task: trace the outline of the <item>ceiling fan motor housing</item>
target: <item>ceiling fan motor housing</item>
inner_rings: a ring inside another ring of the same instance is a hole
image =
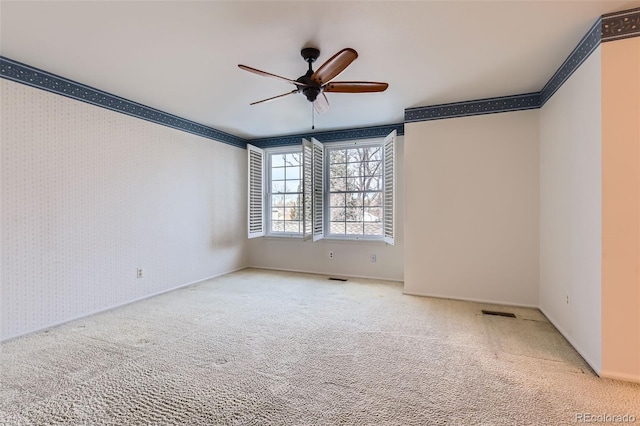
[[[313,102],[315,101],[320,92],[320,88],[312,87],[306,87],[302,89],[303,94],[305,95],[308,101]]]
[[[296,81],[302,83],[303,85],[297,87],[306,97],[310,102],[314,102],[319,94],[321,90],[320,85],[311,78],[314,72],[311,67],[311,62],[309,62],[309,69],[306,74],[298,78]],[[302,52],[304,53],[305,48]]]

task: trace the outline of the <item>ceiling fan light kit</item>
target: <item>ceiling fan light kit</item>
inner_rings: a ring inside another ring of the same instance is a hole
[[[381,92],[387,89],[388,84],[380,82],[356,81],[335,82],[331,81],[348,67],[358,56],[357,52],[351,48],[342,49],[320,66],[315,72],[312,65],[320,55],[319,49],[310,47],[301,49],[301,55],[308,64],[308,69],[306,73],[295,80],[290,79],[240,64],[239,68],[265,77],[269,77],[293,84],[297,87],[289,92],[269,98],[251,103],[253,105],[278,99],[296,93],[302,93],[313,106],[313,110],[320,114],[328,111],[330,105],[324,92],[349,93]]]

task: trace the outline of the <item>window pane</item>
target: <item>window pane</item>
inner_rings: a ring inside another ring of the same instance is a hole
[[[330,208],[330,220],[333,221],[344,221],[345,219],[345,208],[332,208],[334,207]]]
[[[285,169],[286,177],[287,180],[294,179],[300,179],[301,167],[297,166],[295,167],[288,167]]]
[[[302,214],[301,207],[301,196],[299,192],[301,189],[301,165],[302,155],[301,151],[294,148],[293,152],[270,154],[270,174],[271,182],[268,183],[271,194],[270,205],[271,223],[269,226],[270,232],[277,233],[294,233],[299,234],[301,225],[300,218]],[[285,195],[285,194],[293,192],[293,194]]]
[[[347,206],[352,207],[358,207],[363,205],[363,194],[361,193],[351,193],[347,195]]]
[[[286,183],[285,188],[285,192],[289,193],[294,192],[302,192],[301,180],[287,180]]]
[[[365,221],[364,228],[364,233],[367,235],[382,235],[382,223],[366,223]]]
[[[297,205],[292,205],[294,206],[287,206],[285,209],[285,215],[284,219],[288,221],[297,220],[301,219],[300,218],[300,210]]]
[[[272,193],[280,193],[285,191],[285,182],[283,181],[272,181]]]
[[[294,195],[285,195],[285,206],[289,207],[292,206],[298,206],[300,203],[300,196],[296,194],[292,194]]]
[[[328,150],[329,164],[329,204],[327,212],[329,216],[329,232],[334,235],[370,235],[379,236],[383,235],[382,223],[384,194],[383,189],[383,162],[384,149],[379,145],[374,146],[334,149]]]
[[[346,162],[357,162],[361,161],[361,149],[357,148],[352,148],[354,149],[347,149],[346,152]]]
[[[383,204],[383,193],[381,192],[370,192],[368,193],[364,193],[364,205],[370,207],[381,207]]]
[[[275,207],[277,208],[272,208],[272,220],[276,221],[280,221],[285,219],[285,208],[283,207]]]
[[[382,148],[380,147],[371,147],[367,149],[369,150],[369,156],[368,160],[370,161],[374,161],[378,162],[382,160]]]
[[[291,154],[286,154],[285,160],[284,160],[286,165],[289,166],[300,166],[301,164],[301,153],[289,153]]]
[[[347,221],[361,221],[363,217],[363,209],[360,207],[347,207],[345,212]]]
[[[345,223],[343,222],[331,222],[330,225],[330,233],[333,234],[345,234]]]
[[[351,177],[346,179],[346,190],[349,191],[361,191],[366,190],[366,184],[368,179],[363,178],[359,177],[351,178]]]
[[[331,194],[330,197],[330,205],[333,206],[340,206],[344,207],[346,204],[346,194]]]
[[[286,221],[288,222],[285,222],[285,231],[288,232],[295,233],[299,233],[300,231],[300,222],[296,221],[294,222],[290,221]]]
[[[271,163],[272,167],[280,167],[284,166],[284,155],[282,154],[272,154],[271,159]]]
[[[363,223],[361,222],[350,222],[346,223],[346,234],[352,234],[362,235],[363,233]]]
[[[377,176],[379,177],[370,177],[366,179],[367,184],[366,189],[369,191],[382,191],[382,177]]]
[[[282,195],[272,195],[271,199],[271,203],[272,207],[284,207],[284,196]]]
[[[331,178],[333,179],[330,179],[330,189],[328,189],[332,192],[339,191],[345,191],[346,189],[346,182],[345,178],[341,178],[335,179]]]
[[[273,167],[271,176],[272,180],[283,180],[285,179],[285,175],[284,168],[282,167]]]
[[[349,163],[346,165],[347,169],[346,175],[349,177],[356,177],[361,175],[361,165],[358,161],[357,163]]]
[[[339,163],[337,164],[331,164],[330,167],[330,172],[332,177],[345,177],[346,175],[346,164],[344,163]]]
[[[365,222],[381,222],[383,217],[383,212],[381,207],[373,207],[375,208],[366,207],[364,211],[364,216],[363,218]]]
[[[329,156],[330,164],[345,163],[346,159],[345,154],[346,154],[346,150],[340,149],[338,150],[331,150],[329,154]]]
[[[382,163],[379,161],[372,162],[370,160],[369,162],[365,162],[363,163],[362,172],[361,174],[368,177],[373,176],[381,176],[382,172]]]

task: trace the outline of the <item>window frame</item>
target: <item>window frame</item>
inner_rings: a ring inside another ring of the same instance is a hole
[[[384,165],[385,163],[385,138],[373,138],[371,139],[354,140],[348,141],[324,142],[324,157],[323,174],[324,191],[323,198],[324,202],[323,215],[324,239],[331,240],[359,241],[376,242],[385,242],[384,227],[384,206],[381,206],[383,213],[383,220],[381,221],[382,231],[380,235],[362,235],[332,234],[330,231],[330,199],[331,195],[330,186],[330,151],[358,147],[376,147],[381,149],[381,158],[380,162],[383,169],[381,176],[381,193],[384,201],[385,187]]]
[[[303,177],[302,162],[302,155],[303,153],[301,145],[288,145],[290,146],[265,148],[264,150],[265,162],[265,187],[263,196],[264,200],[265,231],[264,236],[272,238],[280,238],[303,239],[304,235],[303,231],[304,223],[303,219],[300,220],[300,227],[301,229],[299,233],[287,232],[272,232],[272,217],[273,213],[272,202],[272,156],[293,153],[299,153],[301,156],[300,170],[301,168],[300,178],[301,182]],[[301,210],[304,208],[301,205]]]

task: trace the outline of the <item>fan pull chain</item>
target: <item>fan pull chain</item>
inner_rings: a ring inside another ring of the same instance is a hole
[[[312,130],[316,129],[315,128],[315,117],[313,104],[311,104],[311,108],[312,124]]]

